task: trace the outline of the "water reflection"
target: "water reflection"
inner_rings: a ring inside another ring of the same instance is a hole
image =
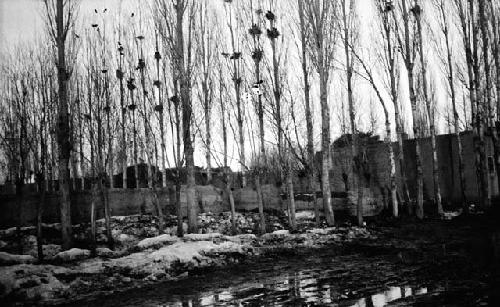
[[[253,282],[245,283],[217,291],[182,298],[178,301],[166,303],[169,306],[175,304],[179,306],[278,306],[305,305],[310,306],[321,305],[330,305],[348,307],[381,307],[397,300],[427,293],[428,289],[424,287],[417,288],[393,286],[377,291],[358,292],[340,287],[329,271],[324,272],[310,271],[300,271],[275,277],[269,278],[263,283],[257,283]]]
[[[414,280],[409,276],[403,279],[397,272],[398,268],[384,258],[373,258],[367,259],[362,256],[352,255],[331,257],[326,250],[323,254],[312,254],[302,258],[270,259],[228,269],[221,269],[205,274],[191,276],[187,279],[153,286],[146,290],[134,290],[124,295],[115,295],[103,300],[86,305],[103,307],[112,306],[222,306],[309,306],[372,307],[385,306],[392,302],[428,293],[429,289],[424,287],[412,287],[406,284],[401,286],[397,283]],[[439,292],[444,290],[433,286],[432,291]]]
[[[356,304],[352,305],[352,307],[370,306],[377,307],[385,306],[389,303],[395,301],[399,299],[408,297],[412,296],[412,289],[409,287],[390,287],[389,289],[379,293],[374,294],[369,297],[360,299]],[[419,288],[415,293],[415,295],[422,294],[426,293],[426,288]]]

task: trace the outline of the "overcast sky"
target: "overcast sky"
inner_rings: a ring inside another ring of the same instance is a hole
[[[0,52],[20,42],[24,42],[28,43],[43,33],[44,29],[43,15],[44,11],[42,0],[0,0]],[[125,12],[129,10],[133,11],[137,6],[141,6],[147,7],[150,0],[80,0],[79,19],[94,15],[92,14],[95,9],[108,8],[110,14],[119,10],[120,3]],[[363,48],[373,49],[372,40],[373,28],[372,0],[358,0],[358,12],[360,17],[362,41]],[[371,91],[370,87],[366,85],[358,84],[358,98],[362,106],[367,106],[370,99]],[[331,99],[332,109],[336,109],[334,105],[340,96],[338,88],[332,92],[336,95]],[[333,76],[332,81],[332,86],[337,88],[340,83]],[[337,136],[338,128],[333,127],[333,136]],[[382,120],[381,108],[378,108],[381,115],[379,119]],[[407,107],[406,111],[409,115],[410,110]],[[405,86],[402,86],[402,91],[405,92]],[[380,132],[384,131],[381,124]],[[338,54],[342,60],[343,54]],[[336,125],[334,118],[332,125]],[[220,1],[222,4],[222,0],[210,0],[213,1]],[[331,116],[335,116],[335,110]],[[439,92],[442,98],[443,93]],[[365,109],[362,113],[367,113]]]

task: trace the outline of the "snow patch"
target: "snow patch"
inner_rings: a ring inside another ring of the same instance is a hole
[[[304,211],[300,211],[296,212],[296,219],[304,219],[313,220],[315,217],[315,215],[313,211],[306,210]]]
[[[213,247],[214,243],[206,241],[197,241],[195,242],[179,242],[169,246],[163,248],[148,255],[148,257],[152,259],[156,262],[166,262],[171,263],[175,261],[179,261],[181,263],[187,263],[195,259],[202,259],[201,251],[208,250]]]
[[[289,230],[275,230],[277,231],[273,231],[272,234],[278,236],[286,236],[290,234]]]
[[[58,297],[68,289],[68,286],[64,284],[55,277],[57,273],[69,273],[68,269],[57,267],[50,265],[41,265],[22,264],[18,265],[0,268],[0,297],[4,297],[12,293],[15,293],[16,297],[19,297],[21,301],[36,300],[46,300]]]
[[[12,227],[7,229],[1,230],[0,231],[0,236],[3,237],[9,237],[15,234],[16,232],[16,227]]]
[[[443,212],[443,214],[442,218],[446,220],[451,220],[461,215],[462,213],[462,209],[460,209],[456,211],[447,211]]]
[[[134,241],[137,239],[133,236],[122,233],[115,238],[115,240],[121,243],[129,242]]]
[[[250,243],[258,238],[253,234],[239,234],[241,235],[229,236],[225,236],[224,238],[225,240],[237,243]]]
[[[222,234],[218,233],[207,233],[205,234],[188,234],[184,235],[184,239],[187,241],[210,241],[216,239],[222,238],[223,237]]]
[[[335,231],[335,228],[331,227],[327,227],[329,228],[315,228],[307,230],[307,234],[308,233],[320,235],[326,235],[330,234]]]
[[[159,247],[166,245],[172,244],[179,241],[180,240],[176,237],[169,234],[164,234],[159,236],[151,238],[147,238],[139,242],[137,245],[139,248],[143,249]]]
[[[42,246],[42,249],[44,257],[49,259],[52,258],[61,251],[61,247],[60,245],[52,244],[47,244]],[[37,244],[34,244],[32,248],[29,250],[29,254],[35,257],[39,257],[38,256]]]
[[[96,248],[96,254],[98,257],[109,258],[115,256],[115,252],[109,249],[110,248],[98,247],[100,248]]]
[[[126,219],[130,217],[127,216],[113,216],[112,215],[111,220],[116,221],[122,222],[126,220]]]
[[[90,251],[85,249],[72,248],[72,249],[61,252],[55,255],[54,259],[59,260],[64,262],[71,261],[81,260],[90,257]]]
[[[10,265],[28,263],[32,263],[36,260],[33,256],[29,255],[20,255],[12,254],[5,252],[0,252],[0,265]]]

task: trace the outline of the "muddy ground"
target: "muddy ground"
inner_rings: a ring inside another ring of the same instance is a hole
[[[72,303],[81,306],[265,306],[405,306],[500,306],[500,292],[499,223],[492,215],[458,217],[451,221],[429,220],[422,222],[411,220],[392,221],[388,220],[368,221],[368,227],[374,236],[349,242],[333,243],[316,248],[294,249],[270,249],[260,257],[251,257],[238,264],[222,268],[212,268],[189,271],[189,276],[179,281],[162,283]]]
[[[366,229],[352,227],[347,219],[334,228],[316,228],[306,213],[300,220],[300,231],[295,234],[280,229],[286,228],[286,218],[273,216],[271,225],[276,233],[258,238],[243,234],[237,236],[205,234],[198,238],[187,238],[138,249],[144,238],[158,236],[154,221],[147,217],[116,217],[114,236],[127,238],[118,254],[80,260],[44,266],[25,264],[0,267],[0,270],[25,278],[10,295],[3,298],[3,303],[10,305],[51,304],[73,306],[217,306],[221,305],[280,306],[430,306],[500,306],[500,225],[498,215],[493,212],[479,215],[460,216],[450,221],[431,219],[420,221],[404,218],[397,220],[380,217],[368,220]],[[201,216],[205,232],[227,230],[226,217]],[[241,232],[253,232],[255,221],[254,214],[240,216]],[[182,248],[199,248],[179,258],[169,260],[176,245]],[[169,257],[142,262],[140,258],[159,253]],[[45,286],[45,279],[51,287],[51,296],[39,297]],[[3,248],[15,248],[15,239]],[[34,269],[43,268],[39,273],[29,273]],[[59,271],[51,275],[51,270]]]

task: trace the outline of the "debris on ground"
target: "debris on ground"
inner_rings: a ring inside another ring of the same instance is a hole
[[[62,252],[57,235],[44,237],[44,264],[35,264],[37,254],[36,229],[32,227],[23,227],[21,241],[15,228],[0,231],[0,240],[4,242],[0,256],[0,298],[14,298],[19,301],[52,301],[70,297],[79,297],[91,295],[96,292],[122,288],[154,281],[184,278],[192,269],[226,265],[276,249],[312,248],[340,242],[370,237],[370,231],[363,228],[349,227],[309,228],[311,214],[303,214],[303,224],[299,233],[291,233],[288,229],[287,216],[267,213],[266,220],[268,233],[261,236],[254,235],[258,232],[259,217],[258,213],[249,212],[236,214],[237,227],[236,234],[232,228],[230,212],[218,214],[204,213],[199,215],[199,234],[186,234],[181,238],[176,236],[177,220],[176,216],[166,216],[164,226],[164,233],[160,233],[159,224],[156,217],[149,215],[117,216],[111,218],[112,234],[115,246],[113,250],[107,247],[105,223],[102,219],[97,221],[97,246],[93,255],[89,243],[90,224],[74,225],[73,230],[76,247]],[[21,248],[27,255],[16,255],[10,252]],[[58,224],[48,225],[54,234],[60,228]]]

